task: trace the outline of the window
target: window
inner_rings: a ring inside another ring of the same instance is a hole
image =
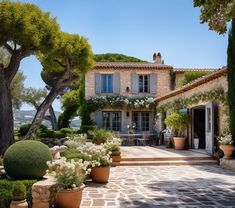
[[[148,75],[139,75],[139,92],[142,93],[148,93],[150,92],[150,88],[149,84],[150,76]]]
[[[103,74],[101,75],[102,77],[101,76],[102,85],[101,87],[102,91],[100,92],[105,93],[113,93],[113,75],[111,74]]]
[[[138,131],[149,131],[150,129],[150,112],[133,112],[132,115],[132,122],[135,124],[137,132]]]
[[[102,126],[106,129],[108,129],[114,131],[120,131],[121,129],[121,112],[103,112],[103,116],[104,126]]]

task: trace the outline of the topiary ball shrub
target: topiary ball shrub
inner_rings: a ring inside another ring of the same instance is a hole
[[[26,197],[26,187],[22,182],[18,181],[16,181],[13,187],[13,200],[16,201],[20,201],[25,199]]]
[[[48,146],[47,146],[41,142],[37,141],[30,140],[26,140],[24,141],[20,141],[15,143],[8,148],[4,155],[3,161],[5,172],[6,170],[7,175],[15,179],[38,179],[42,178],[45,174],[48,167],[47,166],[46,162],[52,160],[52,155]]]

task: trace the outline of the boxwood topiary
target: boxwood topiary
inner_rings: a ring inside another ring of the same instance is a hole
[[[13,186],[13,200],[16,201],[20,201],[25,199],[26,197],[26,187],[22,182],[18,181],[17,180]]]
[[[3,160],[4,167],[7,174],[9,176],[15,179],[39,179],[43,177],[45,175],[47,168],[46,162],[52,160],[52,156],[49,147],[42,143],[43,142],[28,140],[24,140],[26,141],[21,141],[17,142],[8,148],[6,152],[5,153]]]

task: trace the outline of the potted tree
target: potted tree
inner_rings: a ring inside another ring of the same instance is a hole
[[[10,208],[28,208],[28,204],[26,200],[26,188],[24,184],[22,182],[18,181],[14,183],[13,190],[13,200],[10,205]]]
[[[113,139],[108,141],[105,143],[104,144],[104,148],[108,151],[106,152],[111,152],[112,163],[113,162],[120,162],[121,160],[121,154],[120,149],[121,143],[121,139],[117,138],[113,138]]]
[[[217,138],[220,145],[221,146],[219,146],[222,151],[223,151],[224,155],[223,159],[230,159],[232,158],[232,154],[235,149],[233,141],[232,136],[229,132],[229,134],[224,133],[226,134],[223,134]]]
[[[84,162],[81,160],[77,161],[71,160],[66,162],[66,158],[63,157],[59,160],[54,161],[50,162],[47,162],[48,168],[49,166],[48,173],[49,173],[53,176],[54,176],[56,180],[58,185],[57,190],[55,196],[55,204],[62,208],[79,208],[82,200],[82,193],[85,186],[84,186],[83,182],[85,181],[86,177],[90,172],[90,169],[88,168],[89,164],[88,162]]]
[[[175,112],[173,113],[165,119],[165,123],[171,130],[174,136],[173,135],[173,139],[176,151],[177,150],[181,150],[185,149],[185,143],[186,139],[184,135],[184,131],[185,131],[187,127],[190,122],[190,120],[189,116],[185,113],[177,112]]]

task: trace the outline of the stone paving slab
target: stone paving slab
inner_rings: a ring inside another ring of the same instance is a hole
[[[107,207],[112,208],[151,208],[158,207],[165,208],[169,207],[186,208],[221,208],[219,207],[235,208],[235,172],[223,169],[215,165],[208,166],[165,166],[133,167],[127,166],[112,167],[111,170],[110,181],[106,184],[99,184],[88,182],[84,191],[83,196],[82,208],[90,207],[105,208]]]

